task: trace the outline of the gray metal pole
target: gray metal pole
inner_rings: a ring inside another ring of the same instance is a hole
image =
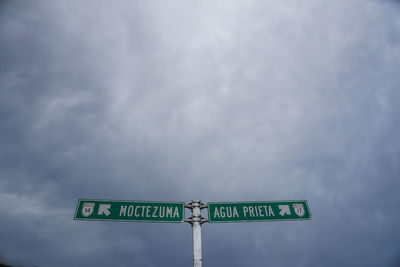
[[[201,209],[208,208],[208,206],[202,203],[201,200],[192,200],[190,204],[185,205],[185,207],[191,209],[192,213],[191,217],[187,219],[185,219],[185,222],[187,222],[191,224],[193,233],[193,266],[196,267],[202,267],[202,253],[201,230],[201,225],[204,223],[208,222],[208,219],[202,217],[201,214]]]
[[[193,266],[196,267],[202,267],[202,254],[201,233],[201,207],[200,209],[201,201],[199,200],[192,200],[192,216],[193,222],[192,226],[193,236]]]

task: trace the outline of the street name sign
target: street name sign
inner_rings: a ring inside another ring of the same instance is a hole
[[[210,223],[218,223],[241,222],[273,221],[292,220],[311,220],[311,214],[306,200],[294,200],[292,201],[280,201],[272,202],[274,201],[262,202],[208,202],[208,219]]]
[[[171,223],[175,222],[177,223],[185,221],[185,202],[163,202],[141,201],[127,201],[102,200],[80,199],[78,203],[74,218],[76,220],[112,221],[148,222],[167,222]]]

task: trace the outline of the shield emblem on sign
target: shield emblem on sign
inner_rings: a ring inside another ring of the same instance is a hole
[[[93,213],[95,205],[95,203],[84,203],[82,208],[81,212],[84,217],[88,217],[89,216]]]
[[[304,205],[300,203],[298,204],[293,204],[293,207],[295,212],[299,217],[303,217],[305,214],[305,212]]]

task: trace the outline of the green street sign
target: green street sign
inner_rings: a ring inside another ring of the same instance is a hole
[[[208,218],[210,223],[218,223],[262,221],[303,220],[311,220],[311,214],[306,200],[297,200],[293,201],[279,201],[275,202],[271,201],[265,202],[208,202]]]
[[[184,202],[160,202],[138,201],[125,201],[103,200],[80,199],[78,203],[74,218],[76,220],[122,221],[139,222],[183,222],[185,218],[184,213]]]

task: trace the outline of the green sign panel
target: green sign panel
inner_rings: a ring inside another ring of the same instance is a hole
[[[151,222],[184,222],[184,202],[160,202],[138,201],[124,201],[102,200],[80,199],[78,203],[74,219],[77,220],[90,220],[113,221]]]
[[[266,202],[212,202],[208,203],[209,223],[239,222],[261,221],[288,220],[311,220],[311,215],[307,201],[303,200],[296,201],[280,201],[274,202],[270,201]]]

